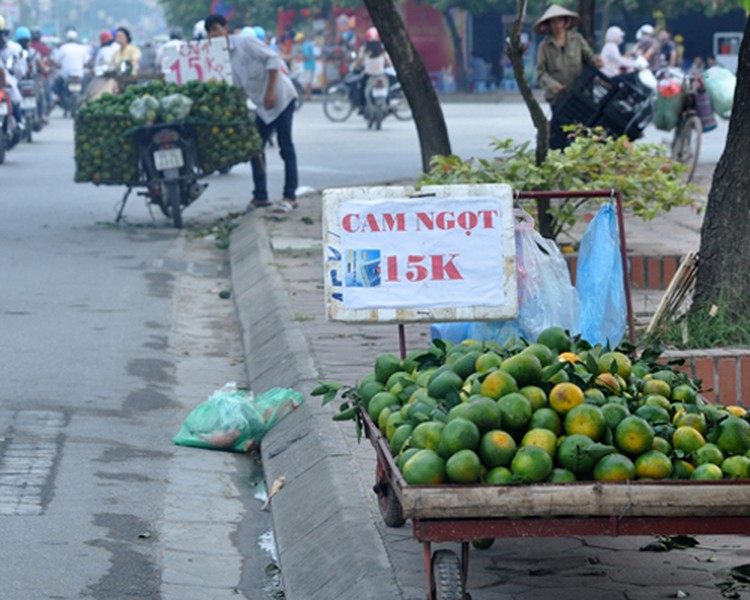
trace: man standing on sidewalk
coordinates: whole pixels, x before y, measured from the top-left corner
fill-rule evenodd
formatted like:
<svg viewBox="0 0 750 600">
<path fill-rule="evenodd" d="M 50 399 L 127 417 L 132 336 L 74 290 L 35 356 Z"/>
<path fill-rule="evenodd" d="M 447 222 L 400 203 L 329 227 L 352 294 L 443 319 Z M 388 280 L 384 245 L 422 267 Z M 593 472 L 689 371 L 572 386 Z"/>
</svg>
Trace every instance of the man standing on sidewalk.
<svg viewBox="0 0 750 600">
<path fill-rule="evenodd" d="M 235 84 L 241 87 L 257 107 L 256 124 L 264 146 L 272 132 L 276 131 L 280 151 L 285 167 L 283 198 L 274 204 L 269 201 L 268 194 L 264 152 L 252 159 L 254 193 L 248 209 L 273 206 L 273 213 L 288 213 L 297 207 L 296 192 L 298 181 L 296 154 L 292 139 L 292 123 L 297 95 L 293 83 L 282 71 L 284 63 L 280 56 L 262 42 L 253 37 L 230 36 L 227 21 L 222 15 L 214 14 L 204 19 L 208 38 L 227 37 L 232 75 Z"/>
</svg>

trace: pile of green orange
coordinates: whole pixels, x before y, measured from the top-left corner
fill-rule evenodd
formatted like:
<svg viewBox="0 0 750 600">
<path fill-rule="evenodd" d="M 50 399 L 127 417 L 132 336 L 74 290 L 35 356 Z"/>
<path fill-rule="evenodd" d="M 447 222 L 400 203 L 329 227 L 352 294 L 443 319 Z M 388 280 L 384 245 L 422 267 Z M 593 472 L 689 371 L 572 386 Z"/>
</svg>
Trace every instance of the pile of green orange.
<svg viewBox="0 0 750 600">
<path fill-rule="evenodd" d="M 514 339 L 504 346 L 467 340 L 459 344 L 437 340 L 427 349 L 413 352 L 403 361 L 388 353 L 377 358 L 373 372 L 361 380 L 356 390 L 357 401 L 383 433 L 408 484 L 473 483 L 501 484 L 590 480 L 607 481 L 677 479 L 713 480 L 727 478 L 750 479 L 750 422 L 743 407 L 711 405 L 698 394 L 699 384 L 671 365 L 660 364 L 655 353 L 643 352 L 639 358 L 569 337 L 565 331 L 555 326 L 544 331 L 534 345 Z"/>
<path fill-rule="evenodd" d="M 75 159 L 76 169 L 74 178 L 76 182 L 92 182 L 98 184 L 136 184 L 139 177 L 138 152 L 136 146 L 137 124 L 130 112 L 132 105 L 146 98 L 154 102 L 172 98 L 179 94 L 192 101 L 186 121 L 196 141 L 199 165 L 204 174 L 229 168 L 236 164 L 247 161 L 261 151 L 261 140 L 247 106 L 246 97 L 241 88 L 222 82 L 208 82 L 192 81 L 180 86 L 165 83 L 157 80 L 141 86 L 129 86 L 123 93 L 115 95 L 105 94 L 101 98 L 85 103 L 76 114 L 74 127 Z M 156 113 L 155 103 L 144 122 L 174 121 L 174 111 L 164 107 Z"/>
</svg>

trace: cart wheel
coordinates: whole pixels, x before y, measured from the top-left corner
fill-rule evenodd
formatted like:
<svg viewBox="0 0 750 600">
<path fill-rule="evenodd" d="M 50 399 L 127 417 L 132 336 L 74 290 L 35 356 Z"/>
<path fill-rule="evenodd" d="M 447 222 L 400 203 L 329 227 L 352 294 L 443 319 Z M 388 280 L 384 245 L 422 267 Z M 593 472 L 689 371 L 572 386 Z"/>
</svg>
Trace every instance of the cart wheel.
<svg viewBox="0 0 750 600">
<path fill-rule="evenodd" d="M 391 486 L 387 484 L 381 484 L 379 494 L 378 492 L 379 508 L 385 524 L 389 527 L 396 528 L 403 526 L 405 522 L 401 505 L 395 492 Z"/>
<path fill-rule="evenodd" d="M 432 563 L 432 575 L 434 579 L 435 596 L 435 600 L 464 600 L 460 562 L 458 557 L 453 551 L 447 550 L 438 550 L 433 554 Z"/>
</svg>

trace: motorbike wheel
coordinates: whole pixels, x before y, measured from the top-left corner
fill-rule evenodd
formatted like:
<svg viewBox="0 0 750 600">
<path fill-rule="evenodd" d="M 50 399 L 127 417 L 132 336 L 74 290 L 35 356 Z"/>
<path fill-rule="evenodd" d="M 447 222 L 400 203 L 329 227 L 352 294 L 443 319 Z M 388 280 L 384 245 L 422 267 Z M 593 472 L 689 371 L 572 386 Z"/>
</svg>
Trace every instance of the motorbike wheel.
<svg viewBox="0 0 750 600">
<path fill-rule="evenodd" d="M 2 123 L 0 123 L 0 164 L 3 164 L 5 159 L 6 149 L 7 143 L 5 134 L 2 130 Z"/>
<path fill-rule="evenodd" d="M 179 181 L 169 181 L 162 184 L 162 189 L 161 208 L 165 215 L 173 220 L 174 228 L 181 229 L 183 225 L 181 210 L 181 194 Z"/>
<path fill-rule="evenodd" d="M 33 128 L 31 124 L 27 118 L 26 121 L 25 127 L 25 132 L 24 136 L 27 143 L 31 143 L 32 141 L 32 135 Z"/>
<path fill-rule="evenodd" d="M 348 90 L 344 85 L 334 84 L 326 89 L 323 105 L 324 113 L 328 119 L 334 122 L 344 122 L 352 113 L 354 108 L 350 100 Z"/>
<path fill-rule="evenodd" d="M 398 120 L 405 121 L 411 120 L 413 117 L 411 109 L 402 91 L 398 89 L 391 97 L 389 101 L 390 111 Z"/>
<path fill-rule="evenodd" d="M 381 130 L 382 122 L 384 118 L 384 110 L 382 106 L 378 105 L 374 107 L 374 125 L 376 130 Z"/>
</svg>

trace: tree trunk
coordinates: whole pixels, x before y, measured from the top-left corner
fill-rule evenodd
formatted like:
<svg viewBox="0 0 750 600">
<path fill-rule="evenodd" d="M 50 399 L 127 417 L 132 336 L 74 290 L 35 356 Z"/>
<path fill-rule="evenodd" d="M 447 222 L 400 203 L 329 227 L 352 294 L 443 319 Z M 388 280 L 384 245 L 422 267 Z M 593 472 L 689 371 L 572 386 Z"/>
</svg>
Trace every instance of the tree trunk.
<svg viewBox="0 0 750 600">
<path fill-rule="evenodd" d="M 447 128 L 438 98 L 423 62 L 410 39 L 403 21 L 392 0 L 364 0 L 373 23 L 380 33 L 383 43 L 393 62 L 407 100 L 412 110 L 419 137 L 422 161 L 422 170 L 428 173 L 432 158 L 438 155 L 451 155 L 451 148 Z"/>
<path fill-rule="evenodd" d="M 526 15 L 527 0 L 518 0 L 516 17 L 511 25 L 509 33 L 509 39 L 506 50 L 511 62 L 515 78 L 522 97 L 529 110 L 536 132 L 536 149 L 535 158 L 537 166 L 543 164 L 546 159 L 549 148 L 549 122 L 543 110 L 535 98 L 530 85 L 526 78 L 524 70 L 523 57 L 527 50 L 521 42 L 521 36 L 522 28 Z M 552 219 L 549 213 L 550 203 L 548 199 L 537 200 L 537 219 L 541 235 L 549 238 L 553 237 Z"/>
<path fill-rule="evenodd" d="M 578 6 L 578 10 L 581 20 L 578 29 L 581 34 L 586 40 L 594 51 L 598 50 L 595 45 L 595 16 L 596 0 L 579 0 Z"/>
<path fill-rule="evenodd" d="M 750 188 L 750 20 L 747 20 L 738 58 L 737 82 L 732 112 L 725 147 L 714 173 L 702 227 L 695 294 L 689 317 L 703 320 L 707 319 L 706 312 L 713 304 L 725 310 L 724 318 L 732 321 L 747 320 L 750 316 L 750 222 L 750 198 L 747 193 Z"/>
<path fill-rule="evenodd" d="M 448 8 L 442 11 L 443 18 L 450 33 L 454 48 L 454 52 L 456 63 L 456 77 L 457 89 L 464 92 L 468 92 L 468 83 L 464 66 L 463 44 L 458 32 L 451 8 Z"/>
</svg>

